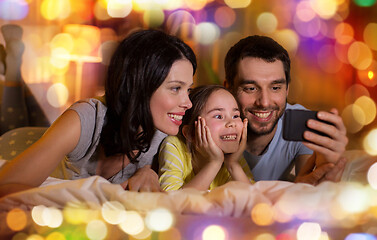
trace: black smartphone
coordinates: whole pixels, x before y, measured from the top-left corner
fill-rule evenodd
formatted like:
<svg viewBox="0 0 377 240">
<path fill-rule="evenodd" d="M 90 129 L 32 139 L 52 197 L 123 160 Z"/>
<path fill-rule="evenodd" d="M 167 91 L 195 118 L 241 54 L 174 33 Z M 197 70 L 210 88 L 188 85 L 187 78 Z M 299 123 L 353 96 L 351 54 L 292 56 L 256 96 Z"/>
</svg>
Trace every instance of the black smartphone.
<svg viewBox="0 0 377 240">
<path fill-rule="evenodd" d="M 305 131 L 310 131 L 320 135 L 329 137 L 329 136 L 321 132 L 311 129 L 307 127 L 307 122 L 309 119 L 313 119 L 330 124 L 332 124 L 331 123 L 318 119 L 317 115 L 317 111 L 304 110 L 294 109 L 287 109 L 285 112 L 283 120 L 283 139 L 290 141 L 305 141 L 303 137 L 304 130 Z"/>
</svg>

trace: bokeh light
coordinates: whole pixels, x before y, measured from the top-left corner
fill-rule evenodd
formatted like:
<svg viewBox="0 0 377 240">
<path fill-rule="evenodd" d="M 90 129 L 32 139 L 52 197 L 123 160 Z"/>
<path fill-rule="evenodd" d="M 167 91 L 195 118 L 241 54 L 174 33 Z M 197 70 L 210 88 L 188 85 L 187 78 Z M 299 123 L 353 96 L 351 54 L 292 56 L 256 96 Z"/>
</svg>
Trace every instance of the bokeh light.
<svg viewBox="0 0 377 240">
<path fill-rule="evenodd" d="M 111 18 L 108 13 L 107 10 L 107 4 L 106 0 L 99 0 L 95 2 L 94 9 L 94 15 L 96 18 L 96 19 L 104 21 L 109 19 Z"/>
<path fill-rule="evenodd" d="M 345 186 L 341 189 L 339 194 L 337 195 L 336 200 L 344 210 L 345 211 L 349 213 L 359 213 L 364 211 L 368 209 L 370 204 L 369 203 L 370 198 L 369 198 L 364 186 L 360 184 L 352 184 L 354 185 L 348 184 L 350 185 Z"/>
<path fill-rule="evenodd" d="M 257 26 L 259 30 L 263 33 L 268 34 L 275 32 L 277 28 L 278 22 L 278 20 L 276 16 L 272 13 L 268 12 L 263 12 L 265 13 L 261 13 L 257 18 Z"/>
<path fill-rule="evenodd" d="M 218 27 L 214 24 L 209 22 L 204 22 L 197 25 L 194 31 L 194 37 L 197 42 L 203 45 L 207 45 L 212 44 L 218 39 L 220 35 L 220 31 Z"/>
<path fill-rule="evenodd" d="M 343 22 L 337 25 L 334 32 L 335 39 L 341 44 L 347 44 L 352 42 L 354 38 L 354 31 L 353 26 L 347 23 Z"/>
<path fill-rule="evenodd" d="M 132 0 L 108 0 L 107 7 L 107 11 L 108 15 L 114 18 L 122 18 L 126 17 L 131 13 L 132 9 Z"/>
<path fill-rule="evenodd" d="M 297 239 L 300 240 L 317 240 L 320 238 L 322 230 L 321 231 L 321 227 L 318 223 L 312 222 L 303 222 L 299 227 L 297 231 Z"/>
<path fill-rule="evenodd" d="M 173 227 L 168 230 L 163 232 L 160 232 L 158 235 L 158 239 L 161 240 L 170 239 L 179 240 L 183 239 L 181 233 L 179 229 Z"/>
<path fill-rule="evenodd" d="M 145 227 L 143 218 L 141 216 L 138 212 L 134 211 L 126 211 L 126 217 L 125 221 L 121 222 L 119 225 L 120 228 L 126 233 L 130 235 L 136 235 L 140 233 L 144 230 Z"/>
<path fill-rule="evenodd" d="M 294 26 L 297 33 L 304 37 L 311 38 L 313 38 L 319 34 L 321 29 L 321 22 L 320 18 L 316 17 L 308 21 L 304 22 L 299 19 L 300 18 L 295 17 L 293 20 Z"/>
<path fill-rule="evenodd" d="M 376 105 L 374 101 L 370 98 L 366 96 L 362 96 L 355 101 L 355 105 L 359 106 L 363 111 L 365 117 L 364 122 L 359 122 L 363 125 L 367 125 L 374 121 L 376 116 Z"/>
<path fill-rule="evenodd" d="M 366 121 L 365 120 L 365 116 L 364 112 L 359 106 L 354 104 L 350 104 L 344 108 L 342 113 L 341 116 L 345 126 L 346 126 L 347 132 L 351 133 L 355 133 L 359 131 L 363 128 L 363 124 L 360 124 Z"/>
<path fill-rule="evenodd" d="M 57 232 L 53 232 L 49 234 L 48 235 L 45 240 L 66 240 L 65 235 L 63 233 Z"/>
<path fill-rule="evenodd" d="M 345 101 L 346 105 L 352 104 L 359 98 L 363 96 L 365 96 L 369 97 L 370 95 L 368 90 L 367 89 L 367 88 L 360 84 L 353 84 L 346 90 L 345 95 Z"/>
<path fill-rule="evenodd" d="M 151 28 L 155 28 L 159 26 L 164 22 L 165 16 L 163 10 L 160 8 L 154 8 L 144 12 L 143 17 L 143 21 L 145 25 Z"/>
<path fill-rule="evenodd" d="M 368 46 L 365 43 L 357 41 L 353 43 L 352 43 L 348 51 L 348 60 L 351 65 L 357 69 L 362 70 L 366 69 L 367 68 L 371 65 L 373 56 L 372 52 Z"/>
<path fill-rule="evenodd" d="M 367 175 L 368 182 L 369 184 L 372 188 L 377 190 L 377 163 L 374 163 L 369 169 Z"/>
<path fill-rule="evenodd" d="M 337 1 L 335 0 L 311 0 L 310 2 L 313 9 L 321 18 L 325 19 L 329 19 L 334 16 L 337 10 Z"/>
<path fill-rule="evenodd" d="M 377 129 L 373 129 L 366 135 L 363 141 L 363 146 L 365 151 L 369 154 L 374 156 L 377 155 Z"/>
<path fill-rule="evenodd" d="M 376 2 L 376 0 L 353 0 L 354 3 L 361 7 L 369 7 L 375 4 Z"/>
<path fill-rule="evenodd" d="M 273 217 L 274 215 L 274 210 L 271 205 L 264 203 L 259 203 L 258 205 L 257 203 L 251 211 L 251 217 L 254 223 L 260 226 L 266 226 L 271 225 L 274 221 Z"/>
<path fill-rule="evenodd" d="M 166 22 L 166 26 L 168 30 L 168 32 L 174 35 L 178 35 L 179 30 L 180 31 L 189 32 L 189 31 L 193 32 L 196 22 L 193 16 L 188 11 L 182 10 L 178 10 L 169 15 Z M 182 36 L 186 36 L 187 34 L 183 33 Z M 191 29 L 187 27 L 192 26 Z M 181 26 L 187 26 L 185 27 L 181 28 L 183 27 Z"/>
<path fill-rule="evenodd" d="M 47 99 L 49 104 L 54 107 L 58 108 L 64 106 L 67 102 L 69 94 L 69 92 L 67 88 L 64 84 L 60 83 L 56 83 L 56 84 L 51 85 L 47 91 Z"/>
<path fill-rule="evenodd" d="M 100 240 L 105 238 L 107 236 L 107 232 L 108 230 L 106 225 L 103 221 L 99 220 L 93 220 L 89 222 L 86 227 L 86 234 L 90 240 L 91 239 Z"/>
<path fill-rule="evenodd" d="M 198 11 L 203 9 L 207 3 L 207 0 L 184 0 L 184 1 L 186 5 L 186 7 L 190 8 L 191 10 Z"/>
<path fill-rule="evenodd" d="M 297 33 L 290 29 L 281 29 L 283 30 L 276 31 L 273 35 L 274 39 L 282 45 L 289 53 L 291 58 L 294 56 L 297 49 L 300 43 L 300 40 L 298 35 L 297 34 Z"/>
<path fill-rule="evenodd" d="M 25 228 L 25 227 L 27 223 L 27 218 L 25 213 L 22 209 L 16 208 L 14 208 L 7 213 L 6 220 L 7 226 L 13 231 L 19 231 Z"/>
<path fill-rule="evenodd" d="M 252 239 L 256 240 L 276 240 L 275 236 L 273 234 L 269 233 L 261 233 L 263 234 L 259 234 Z"/>
<path fill-rule="evenodd" d="M 44 18 L 48 20 L 65 19 L 70 15 L 71 11 L 71 4 L 69 0 L 62 0 L 58 1 L 52 0 L 43 0 L 40 8 L 41 14 Z"/>
<path fill-rule="evenodd" d="M 345 240 L 376 240 L 377 238 L 374 236 L 370 234 L 364 233 L 351 233 L 346 236 Z"/>
<path fill-rule="evenodd" d="M 19 20 L 23 19 L 28 15 L 29 11 L 29 7 L 28 3 L 23 0 L 3 0 L 1 1 L 0 2 L 0 19 L 9 20 Z"/>
<path fill-rule="evenodd" d="M 110 223 L 111 224 L 118 224 L 126 220 L 126 213 L 125 208 L 122 204 L 116 201 L 106 201 L 102 206 L 101 210 L 102 216 L 106 222 Z"/>
<path fill-rule="evenodd" d="M 148 228 L 153 231 L 156 231 L 160 232 L 165 231 L 172 227 L 172 226 L 174 222 L 174 218 L 172 214 L 169 210 L 163 208 L 159 208 L 148 212 L 145 219 L 145 222 Z"/>
<path fill-rule="evenodd" d="M 245 8 L 249 6 L 252 1 L 250 0 L 224 0 L 224 1 L 229 7 L 234 8 Z"/>
<path fill-rule="evenodd" d="M 343 64 L 344 63 L 340 62 L 336 56 L 335 50 L 333 46 L 334 45 L 328 44 L 327 45 L 323 45 L 320 49 L 317 54 L 317 61 L 322 70 L 328 73 L 335 73 L 339 72 Z"/>
<path fill-rule="evenodd" d="M 226 230 L 222 227 L 218 225 L 211 225 L 207 227 L 206 227 L 203 232 L 202 235 L 202 239 L 205 240 L 223 240 L 227 239 L 227 237 Z"/>
<path fill-rule="evenodd" d="M 313 9 L 310 3 L 310 1 L 301 1 L 297 4 L 296 9 L 296 16 L 300 21 L 304 22 L 308 22 L 313 19 L 316 15 L 315 11 Z"/>
<path fill-rule="evenodd" d="M 217 8 L 215 12 L 214 18 L 217 25 L 223 28 L 227 28 L 233 25 L 235 21 L 236 17 L 236 15 L 233 9 L 230 8 L 225 6 L 224 6 Z"/>
<path fill-rule="evenodd" d="M 66 206 L 63 210 L 63 213 L 64 219 L 67 223 L 75 225 L 87 223 L 91 220 L 98 219 L 100 213 L 97 211 L 92 210 L 87 208 L 84 204 L 68 202 Z"/>
<path fill-rule="evenodd" d="M 373 87 L 377 85 L 377 75 L 376 77 L 377 71 L 377 61 L 373 60 L 369 67 L 364 70 L 359 70 L 357 71 L 357 75 L 359 79 L 364 85 L 369 87 Z"/>
<path fill-rule="evenodd" d="M 377 23 L 368 23 L 364 30 L 363 35 L 364 40 L 365 42 L 371 49 L 376 50 L 377 50 Z"/>
</svg>

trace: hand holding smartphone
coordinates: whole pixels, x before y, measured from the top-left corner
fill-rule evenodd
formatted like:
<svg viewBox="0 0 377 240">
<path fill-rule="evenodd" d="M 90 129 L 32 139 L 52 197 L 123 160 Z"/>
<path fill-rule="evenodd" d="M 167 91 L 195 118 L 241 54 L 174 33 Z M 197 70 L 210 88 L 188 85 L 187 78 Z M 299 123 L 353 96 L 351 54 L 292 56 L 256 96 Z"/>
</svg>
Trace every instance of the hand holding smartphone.
<svg viewBox="0 0 377 240">
<path fill-rule="evenodd" d="M 317 111 L 304 110 L 294 109 L 286 109 L 283 120 L 283 139 L 290 141 L 307 141 L 303 137 L 303 133 L 306 131 L 310 131 L 320 135 L 329 137 L 329 136 L 321 132 L 311 129 L 307 127 L 307 120 L 312 119 L 333 125 L 331 123 L 321 120 L 317 116 Z"/>
</svg>

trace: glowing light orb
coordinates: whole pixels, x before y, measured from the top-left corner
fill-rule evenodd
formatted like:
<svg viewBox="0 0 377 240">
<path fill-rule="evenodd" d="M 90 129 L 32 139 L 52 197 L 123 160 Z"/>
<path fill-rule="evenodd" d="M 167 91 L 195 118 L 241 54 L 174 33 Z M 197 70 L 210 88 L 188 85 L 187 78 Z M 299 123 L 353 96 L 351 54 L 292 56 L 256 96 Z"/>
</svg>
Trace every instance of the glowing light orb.
<svg viewBox="0 0 377 240">
<path fill-rule="evenodd" d="M 361 7 L 368 7 L 373 6 L 376 2 L 376 0 L 353 0 L 355 4 Z"/>
<path fill-rule="evenodd" d="M 29 11 L 29 7 L 28 3 L 23 0 L 2 0 L 4 1 L 0 1 L 0 19 L 9 20 L 21 20 L 25 18 L 28 15 Z"/>
<path fill-rule="evenodd" d="M 114 18 L 123 18 L 127 16 L 131 13 L 132 9 L 132 0 L 109 0 L 108 3 L 107 7 L 107 11 L 108 15 Z"/>
<path fill-rule="evenodd" d="M 334 16 L 337 10 L 337 1 L 335 0 L 312 0 L 310 2 L 313 9 L 321 18 L 325 19 L 329 19 Z"/>
<path fill-rule="evenodd" d="M 22 209 L 16 208 L 13 209 L 7 213 L 6 220 L 7 226 L 13 231 L 19 231 L 25 228 L 25 227 L 27 223 L 27 218 L 25 213 Z"/>
<path fill-rule="evenodd" d="M 274 218 L 274 211 L 271 205 L 264 203 L 260 203 L 256 205 L 255 205 L 251 212 L 251 217 L 255 224 L 262 226 L 266 226 L 271 225 L 274 221 L 273 216 Z"/>
<path fill-rule="evenodd" d="M 197 42 L 203 45 L 208 45 L 213 43 L 218 39 L 220 35 L 220 31 L 218 27 L 214 24 L 209 22 L 204 22 L 197 25 L 194 31 L 194 37 Z"/>
<path fill-rule="evenodd" d="M 191 10 L 198 11 L 204 8 L 207 3 L 207 0 L 184 0 L 185 3 L 187 7 L 191 9 Z"/>
<path fill-rule="evenodd" d="M 278 42 L 289 52 L 291 57 L 294 56 L 295 53 L 298 47 L 300 42 L 299 37 L 296 32 L 290 29 L 285 29 L 277 31 L 273 34 L 274 39 Z"/>
<path fill-rule="evenodd" d="M 111 224 L 118 224 L 126 220 L 126 213 L 125 208 L 122 204 L 116 201 L 107 201 L 102 205 L 101 212 L 103 217 L 105 221 Z"/>
<path fill-rule="evenodd" d="M 163 22 L 165 18 L 165 15 L 162 9 L 160 8 L 153 8 L 153 9 L 145 11 L 143 15 L 143 21 L 147 26 L 152 27 L 156 27 L 160 26 Z"/>
<path fill-rule="evenodd" d="M 343 64 L 336 56 L 335 50 L 333 46 L 334 45 L 328 44 L 321 47 L 317 54 L 317 62 L 321 69 L 328 73 L 335 73 L 339 72 Z"/>
<path fill-rule="evenodd" d="M 361 42 L 353 42 L 349 48 L 348 53 L 348 60 L 351 65 L 360 70 L 363 70 L 367 68 L 371 65 L 373 57 L 372 51 L 370 49 L 365 43 Z"/>
<path fill-rule="evenodd" d="M 89 239 L 104 239 L 107 235 L 107 229 L 106 225 L 103 221 L 99 220 L 93 220 L 88 223 L 86 227 L 86 235 L 87 235 Z"/>
<path fill-rule="evenodd" d="M 153 231 L 158 231 L 160 232 L 165 231 L 172 227 L 174 220 L 172 213 L 169 210 L 161 208 L 159 208 L 153 210 L 149 212 L 148 213 L 145 219 L 145 222 L 148 228 Z"/>
<path fill-rule="evenodd" d="M 370 199 L 365 188 L 360 184 L 356 184 L 352 185 L 348 185 L 341 189 L 341 190 L 340 194 L 338 194 L 336 199 L 337 201 L 343 209 L 345 211 L 349 213 L 360 213 L 364 211 L 369 208 L 369 201 Z"/>
<path fill-rule="evenodd" d="M 187 32 L 192 32 L 194 28 L 195 27 L 190 28 L 184 27 L 183 29 L 182 26 L 186 23 L 191 24 L 192 27 L 193 26 L 195 26 L 196 22 L 192 14 L 184 10 L 178 10 L 169 15 L 167 19 L 166 24 L 167 28 L 171 34 L 178 35 L 179 30 L 180 31 Z M 191 25 L 186 24 L 186 26 L 190 26 Z M 181 34 L 185 36 L 188 34 Z"/>
<path fill-rule="evenodd" d="M 205 240 L 225 240 L 227 235 L 224 228 L 220 226 L 216 225 L 209 225 L 211 226 L 206 227 L 203 232 L 202 235 L 202 239 Z"/>
<path fill-rule="evenodd" d="M 236 15 L 233 9 L 230 8 L 225 6 L 223 6 L 216 9 L 214 17 L 217 24 L 218 25 L 223 28 L 227 28 L 233 25 L 235 21 L 236 17 Z"/>
<path fill-rule="evenodd" d="M 376 240 L 377 238 L 374 236 L 370 234 L 366 233 L 352 233 L 348 235 L 347 235 L 345 239 L 346 240 Z"/>
<path fill-rule="evenodd" d="M 261 13 L 257 18 L 257 26 L 260 31 L 267 34 L 272 33 L 277 30 L 278 20 L 274 14 L 269 12 L 263 12 L 265 13 Z"/>
<path fill-rule="evenodd" d="M 264 234 L 260 234 L 255 237 L 254 240 L 276 240 L 275 236 L 273 234 L 267 233 L 262 233 Z"/>
<path fill-rule="evenodd" d="M 355 101 L 355 105 L 359 106 L 363 111 L 365 116 L 364 122 L 359 122 L 364 125 L 365 125 L 369 124 L 374 121 L 374 120 L 376 116 L 376 105 L 372 98 L 366 96 L 362 96 Z"/>
<path fill-rule="evenodd" d="M 377 155 L 377 129 L 373 129 L 366 135 L 363 141 L 363 146 L 365 151 L 369 154 L 374 156 Z"/>
<path fill-rule="evenodd" d="M 365 116 L 364 112 L 359 106 L 354 104 L 351 104 L 345 107 L 341 115 L 342 118 L 345 126 L 348 132 L 353 133 L 355 133 L 361 130 L 364 125 L 360 123 L 366 122 L 365 121 Z"/>
<path fill-rule="evenodd" d="M 132 211 L 126 211 L 126 217 L 125 221 L 121 222 L 119 225 L 120 228 L 126 233 L 132 235 L 136 235 L 142 232 L 144 229 L 145 228 L 143 219 L 138 212 Z"/>
<path fill-rule="evenodd" d="M 53 232 L 49 234 L 46 238 L 46 240 L 66 240 L 65 235 L 59 232 Z"/>
<path fill-rule="evenodd" d="M 375 75 L 375 74 L 377 71 L 377 61 L 373 60 L 369 67 L 364 70 L 359 70 L 357 71 L 357 75 L 359 79 L 364 85 L 369 87 L 373 87 L 377 85 L 377 78 Z"/>
<path fill-rule="evenodd" d="M 47 100 L 51 106 L 58 108 L 61 107 L 66 104 L 68 99 L 69 93 L 67 88 L 64 84 L 60 83 L 55 83 L 57 84 L 53 84 L 47 91 Z"/>
<path fill-rule="evenodd" d="M 304 22 L 300 20 L 296 17 L 294 17 L 293 22 L 295 28 L 298 33 L 302 36 L 306 37 L 313 38 L 319 34 L 321 29 L 321 20 L 317 17 L 314 18 L 309 21 L 305 22 Z"/>
<path fill-rule="evenodd" d="M 346 90 L 345 95 L 345 101 L 346 105 L 353 104 L 356 100 L 362 96 L 366 96 L 368 97 L 370 96 L 369 92 L 366 87 L 360 84 L 354 84 Z"/>
<path fill-rule="evenodd" d="M 320 238 L 322 230 L 321 231 L 321 227 L 318 223 L 310 222 L 303 222 L 299 227 L 297 231 L 297 239 L 300 240 L 317 240 Z"/>
<path fill-rule="evenodd" d="M 353 41 L 354 37 L 354 30 L 352 26 L 352 25 L 342 22 L 337 25 L 334 31 L 334 35 L 336 40 L 341 44 L 347 44 Z"/>
<path fill-rule="evenodd" d="M 370 186 L 374 189 L 377 189 L 377 163 L 374 163 L 369 169 L 367 175 L 368 182 Z"/>
<path fill-rule="evenodd" d="M 234 8 L 245 8 L 249 6 L 252 1 L 250 0 L 226 0 L 224 1 L 229 7 Z"/>
<path fill-rule="evenodd" d="M 313 19 L 316 15 L 316 14 L 312 7 L 311 6 L 310 1 L 301 1 L 297 4 L 296 9 L 296 15 L 299 20 L 304 22 L 308 22 Z"/>
<path fill-rule="evenodd" d="M 94 6 L 93 12 L 96 19 L 104 21 L 109 19 L 111 18 L 108 13 L 107 11 L 107 7 L 106 2 L 104 5 L 103 2 L 105 1 L 97 1 Z"/>
<path fill-rule="evenodd" d="M 377 23 L 368 23 L 368 24 L 365 28 L 363 33 L 363 37 L 365 42 L 371 49 L 376 50 L 377 50 Z"/>
<path fill-rule="evenodd" d="M 49 20 L 64 19 L 68 17 L 70 15 L 71 11 L 71 4 L 69 0 L 62 0 L 58 1 L 52 0 L 43 0 L 43 1 L 40 8 L 41 14 L 45 19 Z"/>
</svg>

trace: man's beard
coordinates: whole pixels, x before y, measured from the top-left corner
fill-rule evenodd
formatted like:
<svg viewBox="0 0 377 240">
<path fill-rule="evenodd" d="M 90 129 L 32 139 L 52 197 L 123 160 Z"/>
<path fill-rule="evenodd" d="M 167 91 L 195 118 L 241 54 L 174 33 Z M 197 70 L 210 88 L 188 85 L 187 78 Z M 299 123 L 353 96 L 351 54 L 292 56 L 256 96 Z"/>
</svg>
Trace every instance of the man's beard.
<svg viewBox="0 0 377 240">
<path fill-rule="evenodd" d="M 262 136 L 267 135 L 274 131 L 275 128 L 280 118 L 281 118 L 284 113 L 286 108 L 286 103 L 279 114 L 279 115 L 272 124 L 273 125 L 269 128 L 268 129 L 264 128 L 264 125 L 271 124 L 271 123 L 264 124 L 262 123 L 258 128 L 252 127 L 250 126 L 252 122 L 253 121 L 249 121 L 248 128 L 248 135 Z M 276 110 L 275 108 L 274 110 Z"/>
</svg>

